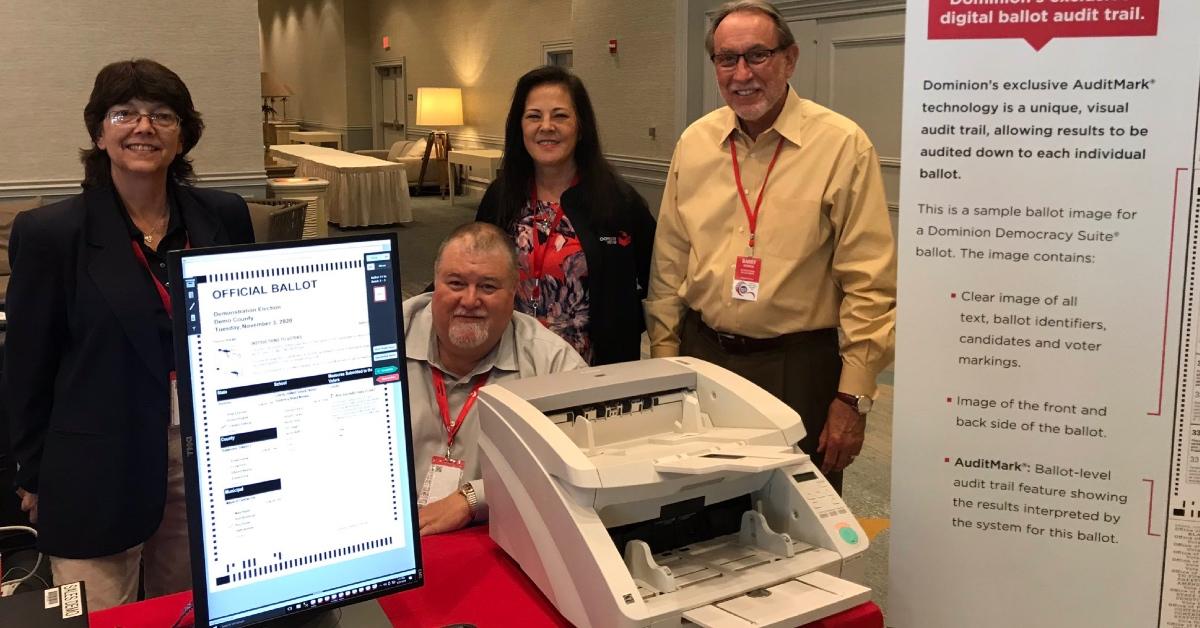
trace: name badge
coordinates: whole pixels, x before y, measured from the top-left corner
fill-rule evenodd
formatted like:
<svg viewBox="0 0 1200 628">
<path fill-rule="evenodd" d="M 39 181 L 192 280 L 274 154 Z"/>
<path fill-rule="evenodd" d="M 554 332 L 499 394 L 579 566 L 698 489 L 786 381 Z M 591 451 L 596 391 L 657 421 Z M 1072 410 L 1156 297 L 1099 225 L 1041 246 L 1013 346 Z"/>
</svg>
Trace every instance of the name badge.
<svg viewBox="0 0 1200 628">
<path fill-rule="evenodd" d="M 450 495 L 461 487 L 465 463 L 461 461 L 442 456 L 434 456 L 427 474 L 424 480 L 418 499 L 418 508 L 442 499 Z"/>
<path fill-rule="evenodd" d="M 757 301 L 761 277 L 762 259 L 748 256 L 737 256 L 734 269 L 731 296 L 735 299 L 750 301 Z"/>
</svg>

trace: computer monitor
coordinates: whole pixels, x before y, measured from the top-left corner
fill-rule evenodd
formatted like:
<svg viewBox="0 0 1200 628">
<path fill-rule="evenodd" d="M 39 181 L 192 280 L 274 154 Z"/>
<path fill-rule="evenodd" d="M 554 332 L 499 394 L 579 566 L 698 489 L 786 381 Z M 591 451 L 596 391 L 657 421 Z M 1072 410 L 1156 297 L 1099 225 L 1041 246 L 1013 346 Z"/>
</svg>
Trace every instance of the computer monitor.
<svg viewBox="0 0 1200 628">
<path fill-rule="evenodd" d="M 244 626 L 350 604 L 423 584 L 417 516 L 395 233 L 342 238 L 177 251 L 170 256 L 170 292 L 174 324 L 179 408 L 185 468 L 196 627 Z"/>
</svg>

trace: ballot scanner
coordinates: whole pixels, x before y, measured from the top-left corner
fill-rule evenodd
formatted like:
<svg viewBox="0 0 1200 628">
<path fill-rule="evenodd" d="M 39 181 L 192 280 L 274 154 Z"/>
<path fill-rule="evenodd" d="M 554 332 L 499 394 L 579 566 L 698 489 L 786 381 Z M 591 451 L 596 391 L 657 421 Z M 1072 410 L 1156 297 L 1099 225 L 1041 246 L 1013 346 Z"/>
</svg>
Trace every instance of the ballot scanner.
<svg viewBox="0 0 1200 628">
<path fill-rule="evenodd" d="M 864 603 L 871 592 L 860 584 L 868 538 L 844 502 L 805 454 L 794 445 L 806 434 L 799 415 L 767 392 L 725 369 L 693 358 L 662 358 L 497 383 L 482 388 L 479 393 L 480 447 L 492 538 L 514 559 L 567 620 L 580 627 L 609 628 L 654 626 L 761 627 L 798 626 Z"/>
</svg>

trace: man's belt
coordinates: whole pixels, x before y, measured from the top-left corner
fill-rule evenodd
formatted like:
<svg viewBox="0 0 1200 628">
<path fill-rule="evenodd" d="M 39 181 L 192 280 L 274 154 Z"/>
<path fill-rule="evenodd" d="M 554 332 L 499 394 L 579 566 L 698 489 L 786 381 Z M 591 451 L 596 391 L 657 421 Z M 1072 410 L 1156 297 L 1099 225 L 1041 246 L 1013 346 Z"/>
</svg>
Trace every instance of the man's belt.
<svg viewBox="0 0 1200 628">
<path fill-rule="evenodd" d="M 760 352 L 780 348 L 795 341 L 814 340 L 836 333 L 835 329 L 824 329 L 796 332 L 769 338 L 755 338 L 727 332 L 718 331 L 705 324 L 699 315 L 693 311 L 690 315 L 694 317 L 701 334 L 716 342 L 724 351 L 730 354 L 746 354 Z"/>
</svg>

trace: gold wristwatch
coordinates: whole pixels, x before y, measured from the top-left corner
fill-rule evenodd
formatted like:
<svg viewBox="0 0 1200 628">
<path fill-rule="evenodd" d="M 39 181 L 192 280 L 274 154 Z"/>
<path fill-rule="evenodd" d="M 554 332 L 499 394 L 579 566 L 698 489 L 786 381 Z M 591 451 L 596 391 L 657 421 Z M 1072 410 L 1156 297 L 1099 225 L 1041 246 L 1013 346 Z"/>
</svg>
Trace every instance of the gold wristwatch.
<svg viewBox="0 0 1200 628">
<path fill-rule="evenodd" d="M 475 516 L 478 506 L 478 500 L 473 486 L 469 483 L 465 483 L 459 488 L 459 493 L 462 494 L 467 501 L 469 512 L 472 518 Z"/>
</svg>

